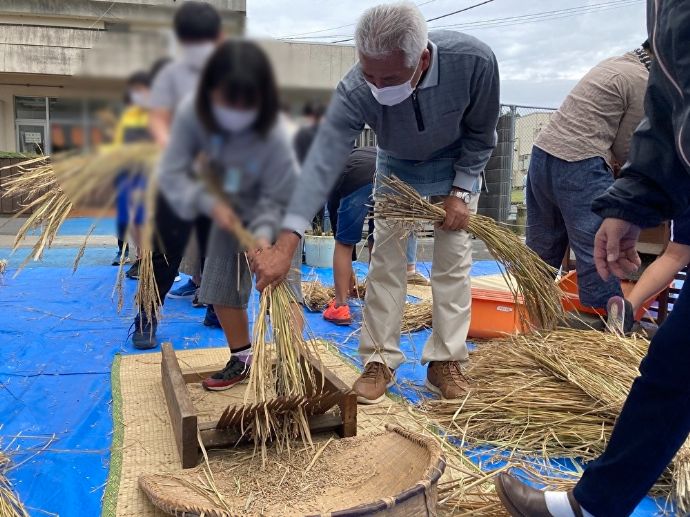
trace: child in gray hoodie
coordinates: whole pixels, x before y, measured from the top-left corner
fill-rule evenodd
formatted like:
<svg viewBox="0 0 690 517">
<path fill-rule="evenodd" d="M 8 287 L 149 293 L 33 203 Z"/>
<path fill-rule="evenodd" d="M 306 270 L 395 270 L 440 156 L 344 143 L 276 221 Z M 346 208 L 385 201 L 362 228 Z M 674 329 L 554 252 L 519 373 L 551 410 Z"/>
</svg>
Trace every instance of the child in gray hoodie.
<svg viewBox="0 0 690 517">
<path fill-rule="evenodd" d="M 191 220 L 201 213 L 210 216 L 213 221 L 199 298 L 204 303 L 213 304 L 231 349 L 231 358 L 224 369 L 203 381 L 203 386 L 211 391 L 228 389 L 248 376 L 251 356 L 251 345 L 247 310 L 252 284 L 249 262 L 252 256 L 274 241 L 297 178 L 298 168 L 292 147 L 284 127 L 278 121 L 279 102 L 276 84 L 268 58 L 256 44 L 246 41 L 234 40 L 221 44 L 207 62 L 195 97 L 186 99 L 176 112 L 169 143 L 161 161 L 158 179 L 161 193 L 181 219 Z M 234 225 L 244 225 L 253 235 L 258 243 L 255 249 L 243 250 L 233 233 Z M 295 262 L 289 280 L 297 299 L 301 302 L 299 262 Z"/>
</svg>

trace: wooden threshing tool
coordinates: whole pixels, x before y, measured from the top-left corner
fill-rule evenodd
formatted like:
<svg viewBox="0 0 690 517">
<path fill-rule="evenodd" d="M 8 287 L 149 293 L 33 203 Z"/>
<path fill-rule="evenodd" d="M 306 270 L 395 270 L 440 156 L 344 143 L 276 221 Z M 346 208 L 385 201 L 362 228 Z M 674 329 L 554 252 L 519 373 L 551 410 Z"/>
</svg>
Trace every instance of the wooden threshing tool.
<svg viewBox="0 0 690 517">
<path fill-rule="evenodd" d="M 162 346 L 161 374 L 164 392 L 180 458 L 183 469 L 197 466 L 199 451 L 199 436 L 205 448 L 228 448 L 251 439 L 250 425 L 257 411 L 263 411 L 264 407 L 260 404 L 232 405 L 226 408 L 216 422 L 199 423 L 197 411 L 192 402 L 187 385 L 218 371 L 222 366 L 205 371 L 182 372 L 171 344 L 166 342 Z M 357 398 L 349 387 L 320 362 L 311 357 L 302 357 L 303 368 L 310 368 L 314 374 L 315 385 L 308 388 L 309 395 L 305 397 L 279 397 L 267 403 L 268 409 L 273 414 L 290 411 L 302 406 L 308 416 L 311 433 L 336 433 L 342 438 L 355 436 L 357 431 Z M 330 412 L 336 405 L 338 410 Z"/>
</svg>

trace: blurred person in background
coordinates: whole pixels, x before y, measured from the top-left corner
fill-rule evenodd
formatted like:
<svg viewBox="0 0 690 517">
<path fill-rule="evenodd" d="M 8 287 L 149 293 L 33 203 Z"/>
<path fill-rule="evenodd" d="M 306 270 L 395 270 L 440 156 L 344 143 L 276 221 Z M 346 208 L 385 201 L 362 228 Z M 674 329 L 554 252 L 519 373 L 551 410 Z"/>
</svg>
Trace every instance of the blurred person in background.
<svg viewBox="0 0 690 517">
<path fill-rule="evenodd" d="M 118 266 L 122 262 L 127 262 L 129 253 L 128 236 L 134 242 L 136 249 L 136 259 L 126 273 L 127 278 L 137 278 L 138 274 L 140 235 L 140 228 L 144 221 L 144 203 L 145 181 L 144 176 L 137 171 L 123 171 L 117 176 L 115 184 L 117 193 L 116 198 L 116 217 L 118 244 L 118 251 L 112 264 Z M 147 71 L 137 71 L 129 77 L 126 84 L 127 88 L 125 96 L 126 107 L 120 117 L 115 130 L 112 145 L 116 146 L 153 140 L 148 128 L 149 118 L 148 111 L 151 77 Z"/>
<path fill-rule="evenodd" d="M 338 325 L 349 325 L 352 321 L 348 300 L 357 283 L 351 263 L 356 259 L 356 245 L 361 241 L 364 222 L 371 210 L 373 185 L 376 168 L 376 147 L 362 147 L 353 149 L 348 159 L 343 172 L 328 200 L 328 207 L 335 240 L 333 259 L 333 272 L 335 288 L 335 299 L 331 301 L 323 314 L 324 319 Z M 371 254 L 373 238 L 369 242 Z"/>
<path fill-rule="evenodd" d="M 360 17 L 354 34 L 358 61 L 339 84 L 306 160 L 276 244 L 256 258 L 257 288 L 262 289 L 288 273 L 292 255 L 303 233 L 337 181 L 358 136 L 367 124 L 377 135 L 377 174 L 395 174 L 421 194 L 443 203 L 447 218 L 435 230 L 432 273 L 433 313 L 434 327 L 420 358 L 427 367 L 427 386 L 443 398 L 454 399 L 465 395 L 469 384 L 461 368 L 469 359 L 466 341 L 470 317 L 472 248 L 469 234 L 465 231 L 471 214 L 476 212 L 483 171 L 496 144 L 496 128 L 500 106 L 498 65 L 490 47 L 472 36 L 452 31 L 428 31 L 424 16 L 412 2 L 402 2 L 371 7 Z M 384 400 L 386 389 L 395 382 L 394 370 L 406 360 L 400 346 L 402 312 L 406 295 L 406 252 L 400 241 L 410 232 L 404 227 L 375 219 L 375 242 L 368 277 L 359 350 L 365 369 L 353 386 L 360 403 L 371 404 Z"/>
<path fill-rule="evenodd" d="M 594 260 L 594 237 L 603 219 L 591 210 L 592 202 L 614 183 L 615 162 L 625 163 L 628 156 L 632 134 L 644 115 L 643 100 L 647 85 L 651 60 L 649 45 L 646 41 L 640 48 L 603 61 L 590 70 L 571 91 L 561 106 L 535 140 L 526 181 L 526 199 L 527 211 L 526 244 L 553 268 L 559 268 L 569 245 L 575 254 L 579 297 L 584 305 L 599 309 L 606 308 L 610 298 L 622 296 L 620 281 L 612 276 L 606 282 L 597 275 Z"/>
<path fill-rule="evenodd" d="M 302 114 L 305 122 L 298 130 L 295 134 L 293 141 L 296 154 L 300 165 L 304 162 L 318 130 L 319 125 L 325 112 L 325 106 L 309 102 L 304 106 Z M 312 230 L 320 234 L 324 229 L 325 205 L 319 211 L 312 220 Z M 331 226 L 333 224 L 331 216 Z"/>
<path fill-rule="evenodd" d="M 252 285 L 249 260 L 274 242 L 297 178 L 298 168 L 289 138 L 279 118 L 278 92 L 270 62 L 264 52 L 255 43 L 238 40 L 222 43 L 212 55 L 203 73 L 195 99 L 185 99 L 175 117 L 169 143 L 161 161 L 159 174 L 160 188 L 178 217 L 191 223 L 201 213 L 213 220 L 200 295 L 201 301 L 214 305 L 230 349 L 230 358 L 224 369 L 204 380 L 202 384 L 207 390 L 226 390 L 248 377 L 251 361 L 251 339 L 247 311 Z M 164 228 L 159 231 L 164 249 L 181 250 L 180 243 L 186 243 L 191 226 L 188 222 L 185 233 L 179 228 Z M 245 251 L 232 231 L 239 225 L 246 227 L 256 239 L 256 248 Z M 301 304 L 301 277 L 298 263 L 288 282 Z M 201 178 L 189 174 L 196 163 L 202 163 Z M 177 266 L 182 254 L 168 255 L 168 260 Z"/>
<path fill-rule="evenodd" d="M 216 9 L 208 3 L 192 1 L 182 3 L 175 15 L 173 24 L 176 36 L 181 48 L 181 54 L 163 67 L 153 82 L 150 99 L 150 112 L 149 127 L 155 141 L 163 148 L 167 147 L 174 113 L 183 99 L 194 94 L 205 62 L 222 39 L 221 18 Z M 201 213 L 191 222 L 182 220 L 176 213 L 165 194 L 158 194 L 155 225 L 158 231 L 178 231 L 187 236 L 185 240 L 175 240 L 170 243 L 182 248 L 154 249 L 154 273 L 162 301 L 168 295 L 178 271 L 180 260 L 168 260 L 165 256 L 176 257 L 184 253 L 190 233 L 190 225 L 194 227 L 199 247 L 199 252 L 202 269 L 211 222 L 207 215 Z M 150 321 L 138 311 L 135 322 L 132 340 L 135 348 L 146 349 L 157 347 L 156 336 L 157 321 Z M 204 322 L 212 326 L 219 325 L 212 307 L 208 307 Z M 193 298 L 199 285 L 192 283 L 185 292 L 177 292 L 178 297 Z"/>
</svg>

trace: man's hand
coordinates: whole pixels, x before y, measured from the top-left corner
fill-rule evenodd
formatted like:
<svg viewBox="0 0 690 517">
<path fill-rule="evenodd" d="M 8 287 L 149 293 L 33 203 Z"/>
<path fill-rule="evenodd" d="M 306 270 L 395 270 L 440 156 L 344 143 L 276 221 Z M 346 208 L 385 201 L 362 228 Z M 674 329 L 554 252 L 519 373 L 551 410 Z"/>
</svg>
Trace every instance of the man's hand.
<svg viewBox="0 0 690 517">
<path fill-rule="evenodd" d="M 636 245 L 641 228 L 623 220 L 612 218 L 607 218 L 603 222 L 595 237 L 594 250 L 594 258 L 597 271 L 603 280 L 608 280 L 611 273 L 619 278 L 624 278 L 638 269 L 641 262 L 636 250 Z"/>
<path fill-rule="evenodd" d="M 217 201 L 213 207 L 212 213 L 211 215 L 213 220 L 220 228 L 229 232 L 232 232 L 239 221 L 237 216 L 230 206 L 221 201 Z"/>
<path fill-rule="evenodd" d="M 256 275 L 256 288 L 260 291 L 285 277 L 289 271 L 293 255 L 297 246 L 300 242 L 300 238 L 292 232 L 287 231 L 283 231 L 274 246 L 255 255 L 252 268 Z"/>
<path fill-rule="evenodd" d="M 444 221 L 440 228 L 447 231 L 454 231 L 466 229 L 469 223 L 470 211 L 468 205 L 462 200 L 454 196 L 447 196 L 444 201 L 444 208 L 446 212 L 446 216 Z"/>
</svg>

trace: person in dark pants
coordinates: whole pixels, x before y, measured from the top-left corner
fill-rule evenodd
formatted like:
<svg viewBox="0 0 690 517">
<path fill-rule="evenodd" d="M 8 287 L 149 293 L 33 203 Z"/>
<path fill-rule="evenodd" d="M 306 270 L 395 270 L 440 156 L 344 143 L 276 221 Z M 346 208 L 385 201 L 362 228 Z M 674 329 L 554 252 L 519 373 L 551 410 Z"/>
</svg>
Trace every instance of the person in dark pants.
<svg viewBox="0 0 690 517">
<path fill-rule="evenodd" d="M 181 57 L 164 64 L 151 85 L 149 129 L 155 141 L 163 148 L 167 147 L 174 113 L 182 100 L 195 91 L 205 62 L 223 37 L 220 15 L 214 7 L 205 2 L 187 1 L 177 10 L 174 20 L 175 35 L 182 48 Z M 154 272 L 161 300 L 165 299 L 172 286 L 190 236 L 190 228 L 196 228 L 202 269 L 211 220 L 203 215 L 193 224 L 174 215 L 174 211 L 163 197 L 159 196 L 157 203 L 159 209 L 155 216 L 156 234 L 154 238 L 153 260 Z M 134 347 L 140 349 L 151 349 L 157 346 L 156 337 L 157 321 L 149 321 L 139 310 L 135 322 L 132 340 Z M 218 320 L 212 307 L 208 307 L 204 320 L 204 325 L 219 327 Z M 190 297 L 194 295 L 194 288 Z"/>
<path fill-rule="evenodd" d="M 627 160 L 632 133 L 644 115 L 643 104 L 651 56 L 646 41 L 641 47 L 622 55 L 606 59 L 591 69 L 576 85 L 536 139 L 530 161 L 526 187 L 527 222 L 526 243 L 546 262 L 557 269 L 561 264 L 569 244 L 575 254 L 580 302 L 588 306 L 603 310 L 612 296 L 622 296 L 620 282 L 614 277 L 605 282 L 597 275 L 593 257 L 594 237 L 601 223 L 601 218 L 590 210 L 592 201 L 614 183 L 613 167 L 616 162 L 623 163 Z"/>
<path fill-rule="evenodd" d="M 634 381 L 604 453 L 588 465 L 573 492 L 543 492 L 530 488 L 511 476 L 502 474 L 496 480 L 497 493 L 512 516 L 555 517 L 578 515 L 601 517 L 627 517 L 653 485 L 685 441 L 690 431 L 690 341 L 687 334 L 690 317 L 690 281 L 685 283 L 671 314 L 653 338 L 647 355 L 640 365 L 640 376 Z M 638 268 L 641 262 L 635 248 L 641 227 L 651 227 L 680 215 L 690 206 L 690 2 L 666 0 L 648 0 L 648 29 L 655 61 L 652 65 L 645 103 L 645 118 L 634 134 L 629 161 L 612 187 L 593 202 L 593 210 L 604 219 L 595 239 L 595 258 L 597 270 L 604 280 L 614 275 L 620 278 Z"/>
<path fill-rule="evenodd" d="M 298 161 L 300 165 L 304 163 L 315 137 L 322 119 L 325 113 L 325 105 L 310 103 L 305 104 L 302 115 L 307 119 L 307 124 L 301 127 L 294 136 L 293 144 Z M 324 225 L 325 207 L 322 207 L 312 220 L 312 229 L 324 230 Z"/>
</svg>

